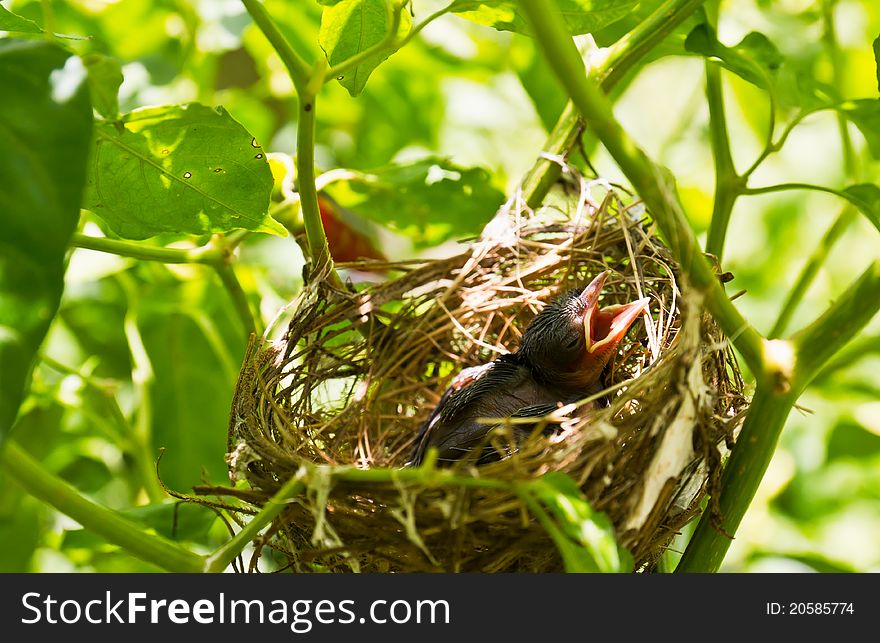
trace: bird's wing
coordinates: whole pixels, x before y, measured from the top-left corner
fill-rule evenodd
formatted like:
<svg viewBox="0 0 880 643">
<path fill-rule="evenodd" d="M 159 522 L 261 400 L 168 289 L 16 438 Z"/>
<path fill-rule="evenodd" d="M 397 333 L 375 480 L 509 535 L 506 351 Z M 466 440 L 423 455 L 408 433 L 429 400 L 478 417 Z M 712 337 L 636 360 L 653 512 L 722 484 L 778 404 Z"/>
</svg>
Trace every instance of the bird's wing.
<svg viewBox="0 0 880 643">
<path fill-rule="evenodd" d="M 409 463 L 415 465 L 420 463 L 427 445 L 431 430 L 439 421 L 448 422 L 461 410 L 486 393 L 521 376 L 521 366 L 512 356 L 507 355 L 485 364 L 464 369 L 455 377 L 432 412 L 420 427 L 415 441 L 416 447 Z"/>
<path fill-rule="evenodd" d="M 559 408 L 558 404 L 545 403 L 532 405 L 521 408 L 511 415 L 511 417 L 519 418 L 538 417 L 546 416 Z"/>
<path fill-rule="evenodd" d="M 443 397 L 437 407 L 441 420 L 447 422 L 453 419 L 462 410 L 490 391 L 497 392 L 501 386 L 509 385 L 521 378 L 523 374 L 523 367 L 512 355 L 505 355 L 487 364 L 463 370 L 455 379 L 447 391 L 448 395 L 444 401 Z"/>
</svg>

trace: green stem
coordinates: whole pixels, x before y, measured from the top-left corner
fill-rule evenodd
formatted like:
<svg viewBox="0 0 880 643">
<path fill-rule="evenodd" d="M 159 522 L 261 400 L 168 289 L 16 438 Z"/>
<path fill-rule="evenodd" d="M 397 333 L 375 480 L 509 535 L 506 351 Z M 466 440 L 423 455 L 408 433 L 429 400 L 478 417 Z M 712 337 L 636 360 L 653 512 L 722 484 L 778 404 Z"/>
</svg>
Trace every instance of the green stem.
<svg viewBox="0 0 880 643">
<path fill-rule="evenodd" d="M 704 512 L 695 532 L 677 567 L 675 572 L 714 572 L 719 569 L 732 540 L 727 534 L 734 535 L 758 488 L 775 450 L 778 439 L 796 397 L 792 392 L 780 395 L 774 392 L 773 387 L 759 385 L 751 402 L 748 414 L 734 449 L 725 467 L 721 480 L 722 491 L 718 500 L 719 514 L 709 511 Z M 720 514 L 720 524 L 716 526 L 713 521 Z"/>
<path fill-rule="evenodd" d="M 723 93 L 720 68 L 708 59 L 705 63 L 707 101 L 709 110 L 709 130 L 715 170 L 715 183 L 713 212 L 707 238 L 706 251 L 716 256 L 720 262 L 722 258 L 726 234 L 730 218 L 738 193 L 737 189 L 739 178 L 736 173 L 731 153 L 723 100 Z"/>
<path fill-rule="evenodd" d="M 815 376 L 830 358 L 856 335 L 872 318 L 880 308 L 880 260 L 875 260 L 860 276 L 820 317 L 792 337 L 797 357 L 794 386 L 803 389 Z"/>
<path fill-rule="evenodd" d="M 237 534 L 206 558 L 204 571 L 211 573 L 219 573 L 224 571 L 231 562 L 235 559 L 248 543 L 254 540 L 262 529 L 271 523 L 278 514 L 290 503 L 291 499 L 298 495 L 304 490 L 306 485 L 305 478 L 306 469 L 302 469 L 292 477 L 266 503 L 257 515 L 252 518 Z"/>
<path fill-rule="evenodd" d="M 858 207 L 861 203 L 845 191 L 823 186 L 806 183 L 794 182 L 790 182 L 767 186 L 755 187 L 756 188 L 749 187 L 743 188 L 741 193 L 745 195 L 758 195 L 776 192 L 796 190 L 803 190 L 820 192 L 835 195 L 849 202 Z"/>
<path fill-rule="evenodd" d="M 255 23 L 265 36 L 277 53 L 285 66 L 298 92 L 308 84 L 311 72 L 305 61 L 300 57 L 277 27 L 263 5 L 259 0 L 242 0 L 243 4 Z"/>
<path fill-rule="evenodd" d="M 809 326 L 796 334 L 791 343 L 777 341 L 777 358 L 791 375 L 786 382 L 760 382 L 735 447 L 724 469 L 718 501 L 720 524 L 714 526 L 712 512 L 705 512 L 676 571 L 687 572 L 712 572 L 718 570 L 730 545 L 730 537 L 724 534 L 734 534 L 753 499 L 772 457 L 786 419 L 793 405 L 804 389 L 836 352 L 867 324 L 880 308 L 880 261 L 875 261 L 839 298 L 831 308 Z"/>
<path fill-rule="evenodd" d="M 257 325 L 254 317 L 246 294 L 236 276 L 234 270 L 230 264 L 226 263 L 222 263 L 214 266 L 218 276 L 231 297 L 233 305 L 244 327 L 245 331 L 248 336 L 252 333 L 257 333 Z"/>
<path fill-rule="evenodd" d="M 157 247 L 145 244 L 84 235 L 76 232 L 70 244 L 75 247 L 114 254 L 144 260 L 175 264 L 191 263 L 195 264 L 216 265 L 222 261 L 223 255 L 221 250 L 210 244 L 199 248 L 191 249 L 184 249 Z"/>
<path fill-rule="evenodd" d="M 143 527 L 124 519 L 116 512 L 86 498 L 66 482 L 48 472 L 14 441 L 10 440 L 5 445 L 0 457 L 6 472 L 30 494 L 75 520 L 84 527 L 123 548 L 133 556 L 172 572 L 201 572 L 204 567 L 204 558 L 158 535 L 146 533 Z"/>
<path fill-rule="evenodd" d="M 782 336 L 785 332 L 795 311 L 827 258 L 832 248 L 846 230 L 858 216 L 858 209 L 848 204 L 843 209 L 823 237 L 818 246 L 806 262 L 787 297 L 785 302 L 773 327 L 769 334 L 769 338 L 777 338 Z"/>
<path fill-rule="evenodd" d="M 765 378 L 764 339 L 742 316 L 726 295 L 717 277 L 700 251 L 676 194 L 674 183 L 668 173 L 654 164 L 620 126 L 614 117 L 608 100 L 596 85 L 587 78 L 582 60 L 571 38 L 567 35 L 558 13 L 538 0 L 520 0 L 521 4 L 528 16 L 549 64 L 567 90 L 574 103 L 644 201 L 689 280 L 692 291 L 700 292 L 705 298 L 706 305 L 726 334 L 737 348 L 758 380 Z"/>
<path fill-rule="evenodd" d="M 320 214 L 315 181 L 314 152 L 315 110 L 316 96 L 303 93 L 300 97 L 300 111 L 297 132 L 297 152 L 296 159 L 297 183 L 302 213 L 310 255 L 313 262 L 311 279 L 327 278 L 332 286 L 339 290 L 344 290 L 344 284 L 334 268 Z"/>
<path fill-rule="evenodd" d="M 813 253 L 801 272 L 785 303 L 771 332 L 771 337 L 777 337 L 783 334 L 793 314 L 833 247 L 849 226 L 856 219 L 857 211 L 852 205 L 845 207 L 822 238 L 819 246 Z M 832 2 L 822 1 L 823 19 L 825 26 L 823 37 L 832 65 L 834 84 L 839 87 L 843 79 L 843 67 L 837 42 L 833 16 Z M 854 180 L 858 180 L 856 158 L 849 132 L 846 118 L 838 111 L 837 117 L 846 174 Z"/>
<path fill-rule="evenodd" d="M 455 2 L 434 12 L 414 27 L 399 43 L 398 47 L 402 47 L 415 37 L 428 25 L 440 17 L 450 12 L 454 8 Z"/>
<path fill-rule="evenodd" d="M 848 368 L 856 362 L 869 355 L 880 354 L 880 334 L 870 336 L 860 337 L 847 344 L 830 359 L 826 363 L 814 377 L 814 381 L 825 379 L 835 372 L 841 369 Z"/>
<path fill-rule="evenodd" d="M 609 93 L 625 75 L 630 70 L 647 54 L 699 7 L 706 0 L 669 0 L 633 29 L 610 47 L 603 63 L 590 70 L 590 77 L 598 80 L 604 92 Z M 558 119 L 543 149 L 546 154 L 538 159 L 523 179 L 523 199 L 530 208 L 538 208 L 560 175 L 561 169 L 558 163 L 545 157 L 557 158 L 565 157 L 573 148 L 582 132 L 582 123 L 578 112 L 573 103 L 569 102 Z"/>
<path fill-rule="evenodd" d="M 316 94 L 325 76 L 326 69 L 319 65 L 313 73 L 299 57 L 261 4 L 255 0 L 241 0 L 256 23 L 285 64 L 296 89 L 299 101 L 299 116 L 297 126 L 297 147 L 296 162 L 297 184 L 313 272 L 311 279 L 326 278 L 335 289 L 344 290 L 344 284 L 334 268 L 318 207 L 314 163 L 314 141 Z"/>
<path fill-rule="evenodd" d="M 345 60 L 326 71 L 324 78 L 324 82 L 341 76 L 366 60 L 383 52 L 390 48 L 399 49 L 402 43 L 396 42 L 401 20 L 401 14 L 404 9 L 404 5 L 399 3 L 392 6 L 386 3 L 385 8 L 391 19 L 387 33 L 381 41 Z"/>
</svg>

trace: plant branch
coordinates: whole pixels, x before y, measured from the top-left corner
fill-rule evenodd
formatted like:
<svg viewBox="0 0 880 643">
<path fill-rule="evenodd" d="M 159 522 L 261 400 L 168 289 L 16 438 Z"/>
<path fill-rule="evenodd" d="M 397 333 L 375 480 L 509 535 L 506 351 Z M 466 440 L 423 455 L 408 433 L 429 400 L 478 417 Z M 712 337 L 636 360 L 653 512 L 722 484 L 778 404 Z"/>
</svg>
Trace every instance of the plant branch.
<svg viewBox="0 0 880 643">
<path fill-rule="evenodd" d="M 316 94 L 326 76 L 326 62 L 323 58 L 314 71 L 309 69 L 277 27 L 263 5 L 255 0 L 242 0 L 249 13 L 283 61 L 295 86 L 299 101 L 299 110 L 297 128 L 296 178 L 313 272 L 311 278 L 327 278 L 336 289 L 344 290 L 344 284 L 334 268 L 320 214 L 315 183 L 314 154 L 314 141 Z"/>
<path fill-rule="evenodd" d="M 298 92 L 309 83 L 311 72 L 309 66 L 296 52 L 275 24 L 263 5 L 259 0 L 242 0 L 243 4 L 255 23 L 265 36 L 281 59 L 287 70 Z"/>
<path fill-rule="evenodd" d="M 416 36 L 428 25 L 440 17 L 448 13 L 453 9 L 455 2 L 452 3 L 436 11 L 419 23 L 400 41 L 398 46 L 402 47 Z"/>
<path fill-rule="evenodd" d="M 254 540 L 262 529 L 271 523 L 278 514 L 288 505 L 291 500 L 305 489 L 306 484 L 305 480 L 307 469 L 302 468 L 287 481 L 266 503 L 260 511 L 237 533 L 233 537 L 205 559 L 204 571 L 211 573 L 221 573 L 236 558 L 248 543 Z"/>
<path fill-rule="evenodd" d="M 397 38 L 401 20 L 401 16 L 405 4 L 397 2 L 392 5 L 385 4 L 386 13 L 390 20 L 389 28 L 384 38 L 377 43 L 363 50 L 351 57 L 328 69 L 325 73 L 323 83 L 341 76 L 366 60 L 390 48 L 398 49 L 402 44 Z"/>
<path fill-rule="evenodd" d="M 338 290 L 345 290 L 344 285 L 334 267 L 320 213 L 317 197 L 314 162 L 314 140 L 316 95 L 300 94 L 300 111 L 297 129 L 297 152 L 296 157 L 297 187 L 310 255 L 313 263 L 310 279 L 327 278 L 331 285 Z"/>
<path fill-rule="evenodd" d="M 777 319 L 769 334 L 770 338 L 779 338 L 785 333 L 794 313 L 828 256 L 832 248 L 858 215 L 858 211 L 852 204 L 847 204 L 826 232 L 802 269 L 792 288 L 788 294 Z"/>
<path fill-rule="evenodd" d="M 140 243 L 97 237 L 75 233 L 70 244 L 75 247 L 144 260 L 175 264 L 191 263 L 196 264 L 215 265 L 222 260 L 222 250 L 211 244 L 193 249 L 185 249 L 158 247 Z"/>
<path fill-rule="evenodd" d="M 700 251 L 676 195 L 674 183 L 668 172 L 655 165 L 626 133 L 615 119 L 608 100 L 595 83 L 587 79 L 583 62 L 572 40 L 565 31 L 559 14 L 537 0 L 520 0 L 550 65 L 568 92 L 574 103 L 644 201 L 689 280 L 692 289 L 703 294 L 707 306 L 725 333 L 737 348 L 758 381 L 770 374 L 764 372 L 764 339 L 742 316 L 726 295 L 717 277 Z"/>
<path fill-rule="evenodd" d="M 797 357 L 794 386 L 801 390 L 810 382 L 830 358 L 857 334 L 873 317 L 880 309 L 880 260 L 875 260 L 849 288 L 817 319 L 792 337 Z"/>
<path fill-rule="evenodd" d="M 709 110 L 709 130 L 715 170 L 715 184 L 712 216 L 707 237 L 706 251 L 716 256 L 720 262 L 723 254 L 725 238 L 734 204 L 738 195 L 737 191 L 739 178 L 736 173 L 731 153 L 724 106 L 720 67 L 707 59 L 705 65 L 707 102 Z"/>
<path fill-rule="evenodd" d="M 676 570 L 682 572 L 711 572 L 718 571 L 732 539 L 727 535 L 735 533 L 758 488 L 775 451 L 778 440 L 791 408 L 804 389 L 836 352 L 870 321 L 880 308 L 880 261 L 875 261 L 837 301 L 834 305 L 812 324 L 798 333 L 791 342 L 773 341 L 776 357 L 783 369 L 791 373 L 791 377 L 779 386 L 768 381 L 759 383 L 741 432 L 723 473 L 717 508 L 719 513 L 705 512 Z M 713 521 L 719 514 L 718 525 Z"/>
<path fill-rule="evenodd" d="M 703 513 L 693 537 L 689 543 L 676 569 L 676 573 L 687 572 L 714 572 L 718 570 L 730 546 L 731 536 L 735 534 L 758 488 L 775 450 L 779 436 L 796 398 L 793 392 L 781 395 L 774 392 L 773 386 L 759 384 L 735 447 L 725 466 L 720 483 L 722 490 L 717 502 L 717 513 L 708 509 Z"/>
<path fill-rule="evenodd" d="M 794 182 L 757 187 L 746 187 L 742 189 L 742 194 L 747 195 L 758 195 L 776 192 L 796 190 L 803 190 L 820 192 L 835 195 L 857 206 L 860 205 L 858 201 L 853 199 L 853 197 L 844 191 L 833 188 L 806 183 Z"/>
<path fill-rule="evenodd" d="M 257 333 L 257 325 L 245 292 L 239 282 L 232 266 L 225 262 L 214 266 L 215 270 L 223 285 L 228 292 L 232 301 L 234 307 L 244 327 L 245 331 L 248 336 L 252 333 Z"/>
<path fill-rule="evenodd" d="M 81 525 L 124 549 L 133 556 L 172 572 L 198 572 L 203 570 L 204 558 L 159 535 L 146 533 L 143 527 L 122 517 L 116 512 L 86 498 L 65 481 L 49 473 L 13 440 L 8 440 L 0 454 L 5 470 L 31 495 L 77 521 Z"/>
<path fill-rule="evenodd" d="M 610 47 L 603 62 L 590 70 L 590 77 L 596 79 L 607 94 L 638 62 L 696 10 L 706 0 L 669 0 L 633 29 Z M 560 176 L 560 164 L 550 159 L 566 157 L 582 134 L 582 122 L 579 114 L 573 103 L 568 102 L 552 131 L 543 149 L 545 153 L 532 166 L 522 181 L 522 191 L 524 200 L 529 207 L 536 208 L 541 205 L 552 186 Z"/>
</svg>

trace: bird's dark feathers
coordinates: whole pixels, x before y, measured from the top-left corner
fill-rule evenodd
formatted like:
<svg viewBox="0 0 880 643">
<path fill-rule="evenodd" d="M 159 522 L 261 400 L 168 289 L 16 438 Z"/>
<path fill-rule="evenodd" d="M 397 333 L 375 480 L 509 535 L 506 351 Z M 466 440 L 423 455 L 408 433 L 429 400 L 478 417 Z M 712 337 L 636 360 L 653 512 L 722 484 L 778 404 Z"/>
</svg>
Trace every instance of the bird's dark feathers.
<svg viewBox="0 0 880 643">
<path fill-rule="evenodd" d="M 439 405 L 441 421 L 448 422 L 454 419 L 462 409 L 469 406 L 479 398 L 489 392 L 496 392 L 500 386 L 509 386 L 524 376 L 524 365 L 517 354 L 510 354 L 501 356 L 489 364 L 473 367 L 462 372 L 448 390 L 450 394 L 445 403 L 441 400 Z M 472 380 L 457 384 L 463 377 L 473 376 L 467 371 L 481 369 Z"/>
<path fill-rule="evenodd" d="M 455 461 L 474 449 L 478 455 L 477 465 L 503 456 L 491 448 L 482 449 L 493 426 L 480 422 L 484 418 L 519 417 L 539 417 L 549 414 L 562 404 L 566 404 L 602 389 L 599 381 L 585 382 L 578 378 L 577 366 L 586 348 L 583 320 L 586 306 L 578 291 L 571 291 L 548 304 L 531 322 L 525 330 L 519 350 L 515 353 L 502 356 L 487 364 L 465 369 L 457 375 L 419 431 L 410 464 L 420 464 L 429 446 L 437 447 L 439 461 Z M 527 426 L 518 426 L 513 429 L 515 435 L 528 435 L 532 429 Z M 551 431 L 558 426 L 550 424 L 544 428 Z"/>
</svg>

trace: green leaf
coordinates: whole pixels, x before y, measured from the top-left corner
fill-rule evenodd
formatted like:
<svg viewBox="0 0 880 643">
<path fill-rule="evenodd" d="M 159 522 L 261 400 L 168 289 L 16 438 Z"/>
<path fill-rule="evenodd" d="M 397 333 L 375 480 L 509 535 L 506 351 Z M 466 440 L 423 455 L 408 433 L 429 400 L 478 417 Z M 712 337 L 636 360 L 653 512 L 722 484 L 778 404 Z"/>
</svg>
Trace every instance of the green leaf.
<svg viewBox="0 0 880 643">
<path fill-rule="evenodd" d="M 860 210 L 879 231 L 880 229 L 880 187 L 874 184 L 864 183 L 847 187 L 843 191 L 844 196 Z"/>
<path fill-rule="evenodd" d="M 229 231 L 239 228 L 285 236 L 286 230 L 267 214 L 273 180 L 265 155 L 255 139 L 221 107 L 214 109 L 198 104 L 146 108 L 129 113 L 116 122 L 100 122 L 96 125 L 94 150 L 89 165 L 88 188 L 83 206 L 101 217 L 117 235 L 129 239 L 144 239 L 164 232 L 197 234 Z"/>
<path fill-rule="evenodd" d="M 773 43 L 764 35 L 758 32 L 750 32 L 736 46 L 728 47 L 719 42 L 709 26 L 704 23 L 694 28 L 688 36 L 685 43 L 685 50 L 710 58 L 717 59 L 724 68 L 739 76 L 748 82 L 765 89 L 771 89 L 773 75 L 782 64 L 783 58 Z"/>
<path fill-rule="evenodd" d="M 412 26 L 411 17 L 405 8 L 390 9 L 385 0 L 344 0 L 332 6 L 327 6 L 322 15 L 319 42 L 331 66 L 339 64 L 382 42 L 392 27 L 393 11 L 398 11 L 400 15 L 397 38 L 401 38 L 408 34 Z M 397 50 L 397 44 L 393 44 L 363 61 L 348 71 L 339 78 L 340 84 L 347 89 L 352 96 L 356 96 L 361 92 L 374 69 Z"/>
<path fill-rule="evenodd" d="M 149 308 L 139 316 L 138 323 L 155 375 L 151 388 L 153 454 L 165 447 L 159 470 L 163 482 L 173 489 L 185 491 L 206 479 L 218 481 L 226 479 L 227 474 L 224 459 L 226 447 L 226 430 L 235 382 L 236 372 L 228 370 L 201 328 L 189 314 L 159 304 L 163 295 L 168 299 L 178 298 L 177 306 L 200 307 L 218 323 L 226 317 L 222 339 L 226 345 L 236 347 L 236 361 L 240 364 L 244 348 L 228 314 L 223 315 L 227 300 L 217 283 L 209 282 L 200 287 L 191 283 L 184 289 L 158 288 L 152 292 Z"/>
<path fill-rule="evenodd" d="M 334 183 L 331 190 L 333 196 L 344 206 L 365 217 L 392 228 L 406 235 L 419 247 L 430 247 L 451 238 L 478 234 L 504 201 L 505 195 L 492 185 L 490 175 L 482 168 L 463 168 L 446 159 L 432 157 L 405 164 L 388 166 L 372 171 L 363 179 L 354 179 L 344 184 Z"/>
<path fill-rule="evenodd" d="M 123 76 L 119 62 L 115 59 L 101 54 L 93 53 L 84 56 L 82 60 L 88 72 L 88 80 L 92 104 L 95 110 L 105 118 L 114 119 L 118 114 L 118 90 L 123 81 Z"/>
<path fill-rule="evenodd" d="M 4 31 L 24 33 L 32 33 L 37 34 L 42 33 L 42 29 L 37 24 L 30 20 L 12 13 L 0 5 L 0 30 Z"/>
<path fill-rule="evenodd" d="M 0 396 L 0 441 L 4 438 L 15 418 L 29 378 L 33 359 L 58 308 L 63 286 L 65 252 L 78 221 L 92 126 L 92 111 L 89 103 L 85 71 L 79 58 L 46 41 L 0 40 L 0 87 L 8 88 L 0 102 L 0 208 L 4 222 L 0 229 Z"/>
<path fill-rule="evenodd" d="M 570 33 L 574 35 L 588 33 L 601 29 L 627 16 L 638 6 L 639 2 L 624 0 L 557 0 L 556 4 Z M 452 5 L 452 11 L 462 17 L 479 24 L 492 27 L 500 31 L 510 31 L 523 34 L 530 34 L 530 27 L 517 2 L 513 0 L 507 1 L 479 0 L 455 0 Z"/>
<path fill-rule="evenodd" d="M 567 571 L 604 572 L 632 572 L 633 561 L 631 555 L 617 545 L 614 528 L 607 516 L 592 509 L 574 480 L 560 472 L 552 472 L 535 481 L 531 486 L 532 492 L 541 503 L 548 508 L 569 541 L 559 549 L 566 560 Z M 557 545 L 562 544 L 556 539 Z"/>
<path fill-rule="evenodd" d="M 855 124 L 865 138 L 871 155 L 875 159 L 880 159 L 880 99 L 864 99 L 860 100 L 848 101 L 840 105 L 837 109 Z"/>
</svg>

